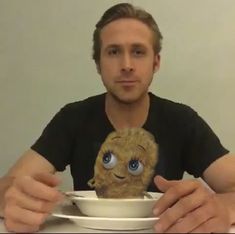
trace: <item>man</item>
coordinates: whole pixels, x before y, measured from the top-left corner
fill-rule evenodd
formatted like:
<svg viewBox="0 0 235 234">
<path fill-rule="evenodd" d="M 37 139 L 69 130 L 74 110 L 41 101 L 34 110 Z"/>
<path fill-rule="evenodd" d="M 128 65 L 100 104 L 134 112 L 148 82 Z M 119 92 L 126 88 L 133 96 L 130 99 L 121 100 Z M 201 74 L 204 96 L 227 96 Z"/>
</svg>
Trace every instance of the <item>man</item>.
<svg viewBox="0 0 235 234">
<path fill-rule="evenodd" d="M 114 6 L 107 10 L 97 24 L 94 36 L 93 57 L 107 92 L 82 101 L 69 104 L 60 110 L 45 129 L 40 137 L 30 149 L 18 161 L 1 180 L 0 189 L 2 213 L 7 229 L 11 231 L 22 232 L 33 232 L 38 230 L 40 226 L 56 205 L 64 196 L 55 188 L 59 183 L 58 178 L 53 174 L 57 171 L 63 171 L 68 164 L 71 168 L 75 190 L 89 189 L 87 182 L 93 175 L 93 168 L 98 149 L 108 133 L 116 129 L 143 127 L 154 135 L 159 146 L 159 161 L 157 165 L 153 183 L 149 186 L 149 190 L 159 190 L 165 193 L 155 206 L 154 214 L 161 217 L 154 227 L 156 232 L 227 232 L 231 224 L 235 223 L 235 160 L 221 144 L 218 138 L 204 121 L 189 107 L 160 98 L 148 92 L 154 73 L 158 71 L 160 66 L 160 54 L 162 36 L 152 16 L 142 10 L 134 8 L 132 5 L 123 3 Z M 185 170 L 197 177 L 202 176 L 216 193 L 208 189 L 196 180 L 181 180 Z"/>
</svg>

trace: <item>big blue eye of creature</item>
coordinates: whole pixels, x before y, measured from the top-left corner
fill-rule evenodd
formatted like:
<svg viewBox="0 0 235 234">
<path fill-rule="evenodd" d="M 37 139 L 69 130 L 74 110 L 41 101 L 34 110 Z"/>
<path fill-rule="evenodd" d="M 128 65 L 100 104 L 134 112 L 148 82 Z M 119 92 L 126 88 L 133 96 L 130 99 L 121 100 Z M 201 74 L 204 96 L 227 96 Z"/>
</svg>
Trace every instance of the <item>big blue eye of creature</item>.
<svg viewBox="0 0 235 234">
<path fill-rule="evenodd" d="M 131 173 L 133 175 L 140 175 L 143 171 L 144 167 L 142 163 L 138 160 L 134 159 L 133 159 L 129 161 L 128 168 L 129 173 Z"/>
<path fill-rule="evenodd" d="M 117 159 L 116 156 L 109 151 L 107 152 L 105 152 L 103 156 L 103 165 L 106 169 L 110 169 L 114 168 L 117 163 Z"/>
</svg>

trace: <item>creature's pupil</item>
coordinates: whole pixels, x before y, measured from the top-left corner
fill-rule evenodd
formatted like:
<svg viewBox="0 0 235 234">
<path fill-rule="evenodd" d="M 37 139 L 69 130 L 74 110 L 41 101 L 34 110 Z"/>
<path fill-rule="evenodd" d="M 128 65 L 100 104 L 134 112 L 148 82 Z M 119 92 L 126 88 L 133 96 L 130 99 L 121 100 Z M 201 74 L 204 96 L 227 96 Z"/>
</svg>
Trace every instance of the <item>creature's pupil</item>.
<svg viewBox="0 0 235 234">
<path fill-rule="evenodd" d="M 139 165 L 139 161 L 137 160 L 131 160 L 129 163 L 129 167 L 131 170 L 135 170 L 138 169 Z"/>
<path fill-rule="evenodd" d="M 108 151 L 108 153 L 105 153 L 103 157 L 103 163 L 109 163 L 111 159 L 111 155 Z"/>
</svg>

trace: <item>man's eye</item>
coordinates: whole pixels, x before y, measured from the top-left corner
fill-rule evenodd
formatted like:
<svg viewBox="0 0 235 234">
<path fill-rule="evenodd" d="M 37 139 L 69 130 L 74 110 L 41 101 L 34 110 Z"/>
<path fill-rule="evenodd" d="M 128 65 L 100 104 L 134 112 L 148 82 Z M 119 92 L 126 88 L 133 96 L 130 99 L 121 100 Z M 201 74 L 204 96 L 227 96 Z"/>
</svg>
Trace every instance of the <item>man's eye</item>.
<svg viewBox="0 0 235 234">
<path fill-rule="evenodd" d="M 133 54 L 136 56 L 143 56 L 145 53 L 146 52 L 140 49 L 137 49 L 133 51 Z"/>
<path fill-rule="evenodd" d="M 114 49 L 110 49 L 108 52 L 108 54 L 112 56 L 113 55 L 117 55 L 119 53 L 118 49 L 112 48 Z"/>
</svg>

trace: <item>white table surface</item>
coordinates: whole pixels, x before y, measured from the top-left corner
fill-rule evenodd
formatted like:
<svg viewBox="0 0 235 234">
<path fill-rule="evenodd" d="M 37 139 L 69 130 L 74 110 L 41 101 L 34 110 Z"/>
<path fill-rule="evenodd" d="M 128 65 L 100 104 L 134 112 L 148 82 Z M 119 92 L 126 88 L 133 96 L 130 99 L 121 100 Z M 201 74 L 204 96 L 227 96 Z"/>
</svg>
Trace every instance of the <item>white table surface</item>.
<svg viewBox="0 0 235 234">
<path fill-rule="evenodd" d="M 54 217 L 50 217 L 41 228 L 42 229 L 38 232 L 36 233 L 66 233 L 98 233 L 122 233 L 120 232 L 127 233 L 152 233 L 154 232 L 153 229 L 129 231 L 123 231 L 117 230 L 119 231 L 111 230 L 101 230 L 85 228 L 79 226 L 73 222 L 68 219 Z M 7 231 L 5 228 L 3 219 L 0 219 L 0 233 L 7 233 Z"/>
<path fill-rule="evenodd" d="M 120 230 L 116 231 L 112 231 L 108 230 L 107 231 L 103 230 L 99 230 L 84 228 L 79 226 L 68 219 L 58 218 L 54 217 L 50 217 L 45 223 L 42 227 L 40 231 L 37 233 L 65 233 L 63 232 L 70 233 L 109 233 L 116 232 L 121 233 L 121 231 Z M 146 230 L 127 231 L 123 231 L 123 233 L 128 233 L 126 232 L 133 233 L 151 233 L 155 232 L 151 229 Z M 5 228 L 4 224 L 3 219 L 0 219 L 0 233 L 6 233 L 7 231 Z M 235 226 L 232 226 L 229 232 L 230 233 L 235 233 Z"/>
<path fill-rule="evenodd" d="M 87 228 L 80 226 L 76 223 L 69 219 L 60 217 L 50 216 L 42 226 L 39 232 L 36 233 L 154 233 L 154 229 L 134 230 L 101 230 L 97 229 Z M 64 203 L 57 207 L 54 211 L 56 213 L 62 209 L 64 214 L 72 214 L 76 215 L 80 214 L 77 209 L 76 206 L 73 206 L 70 201 L 65 201 Z M 0 233 L 7 233 L 7 231 L 4 225 L 4 221 L 1 217 L 0 220 Z M 235 233 L 235 225 L 230 228 L 229 232 L 231 233 Z M 94 222 L 93 225 L 95 224 Z"/>
</svg>

